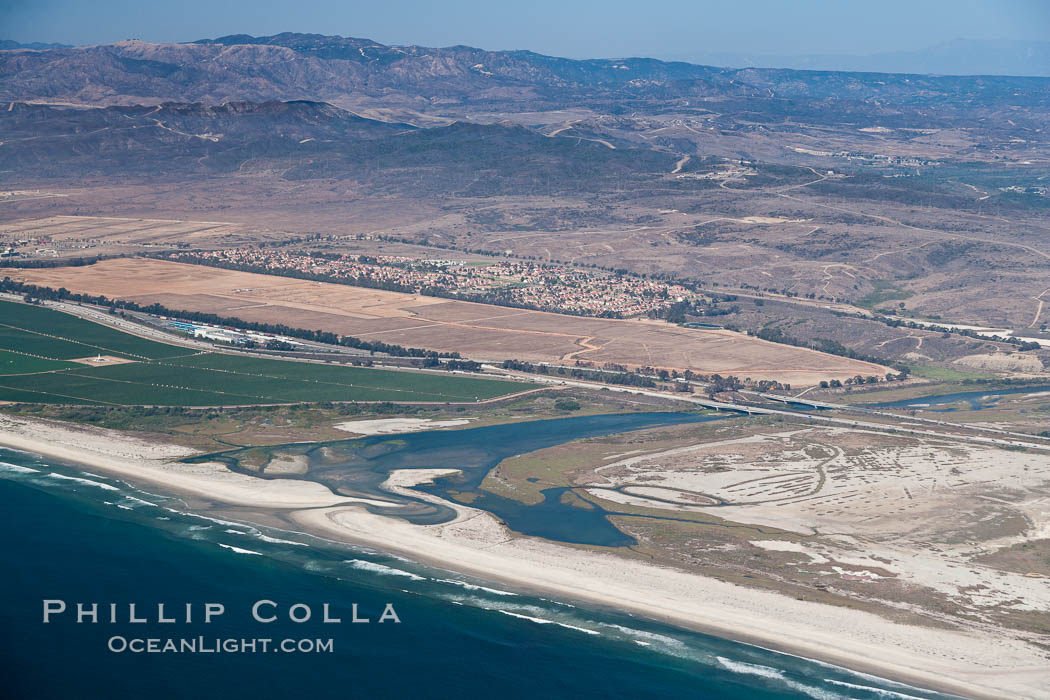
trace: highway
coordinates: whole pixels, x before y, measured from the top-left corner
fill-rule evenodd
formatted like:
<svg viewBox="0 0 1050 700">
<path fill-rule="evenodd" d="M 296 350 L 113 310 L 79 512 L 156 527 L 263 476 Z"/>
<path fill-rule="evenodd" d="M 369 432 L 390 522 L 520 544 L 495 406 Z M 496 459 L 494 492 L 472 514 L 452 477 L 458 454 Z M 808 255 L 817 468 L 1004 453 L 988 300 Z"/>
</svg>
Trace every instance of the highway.
<svg viewBox="0 0 1050 700">
<path fill-rule="evenodd" d="M 1044 438 L 1040 436 L 1014 432 L 988 426 L 967 424 L 914 416 L 905 417 L 893 412 L 867 406 L 830 403 L 773 394 L 742 390 L 738 393 L 754 395 L 769 400 L 798 405 L 804 405 L 826 410 L 836 410 L 859 413 L 940 426 L 956 428 L 963 428 L 976 431 L 1044 441 L 1050 446 L 1050 438 Z M 921 401 L 920 397 L 915 401 Z"/>
<path fill-rule="evenodd" d="M 751 415 L 774 415 L 837 426 L 907 434 L 994 446 L 1023 448 L 1050 451 L 1050 439 L 983 426 L 967 425 L 927 418 L 901 416 L 891 412 L 872 408 L 824 402 L 766 393 L 743 390 L 737 393 L 752 395 L 764 400 L 810 406 L 824 410 L 860 413 L 889 419 L 895 423 L 877 423 L 816 413 L 810 413 L 739 403 L 724 402 L 679 392 L 667 392 L 643 388 L 612 385 L 504 370 L 499 365 L 487 364 L 482 367 L 489 373 L 519 380 L 555 386 L 571 386 L 592 390 L 601 390 L 647 396 L 686 403 L 716 410 Z M 220 352 L 256 357 L 313 362 L 323 361 L 246 352 L 168 333 L 150 326 L 132 322 L 90 306 L 45 300 L 45 306 L 66 312 L 140 336 L 201 351 Z M 1008 436 L 1003 438 L 915 428 L 901 423 L 922 423 L 954 431 L 965 430 Z M 314 350 L 330 353 L 336 348 L 313 345 Z M 383 368 L 398 371 L 424 371 L 391 366 Z M 0 294 L 4 298 L 21 302 L 19 295 Z"/>
<path fill-rule="evenodd" d="M 165 331 L 152 325 L 128 320 L 118 315 L 112 315 L 94 306 L 73 303 L 44 300 L 40 305 L 113 327 L 137 336 L 170 344 L 208 352 L 220 352 L 257 357 L 265 356 L 277 359 L 311 361 L 305 358 L 292 358 L 285 356 L 260 352 L 246 352 L 227 345 L 220 345 Z M 361 351 L 332 345 L 300 341 L 305 347 L 305 351 L 331 355 L 338 354 L 359 358 L 371 356 Z M 21 302 L 22 296 L 0 292 L 0 298 Z M 134 316 L 142 312 L 125 312 Z"/>
<path fill-rule="evenodd" d="M 773 415 L 842 427 L 863 429 L 936 438 L 953 441 L 1001 447 L 1024 448 L 1050 452 L 1050 444 L 946 432 L 909 427 L 899 424 L 876 423 L 828 415 L 801 413 L 796 411 L 717 401 L 688 394 L 663 392 L 650 389 L 609 385 L 597 383 L 512 372 L 493 366 L 484 366 L 487 370 L 539 383 L 545 383 L 557 386 L 572 386 L 594 390 L 608 389 L 609 391 L 654 397 L 696 405 L 717 410 L 750 415 Z M 980 428 L 944 422 L 932 421 L 943 426 L 958 429 L 985 430 Z M 907 422 L 913 419 L 886 412 L 879 412 L 880 416 Z M 1012 433 L 1008 435 L 1020 435 L 1028 439 L 1043 440 L 1036 436 Z M 841 406 L 845 409 L 852 409 L 856 407 Z"/>
</svg>

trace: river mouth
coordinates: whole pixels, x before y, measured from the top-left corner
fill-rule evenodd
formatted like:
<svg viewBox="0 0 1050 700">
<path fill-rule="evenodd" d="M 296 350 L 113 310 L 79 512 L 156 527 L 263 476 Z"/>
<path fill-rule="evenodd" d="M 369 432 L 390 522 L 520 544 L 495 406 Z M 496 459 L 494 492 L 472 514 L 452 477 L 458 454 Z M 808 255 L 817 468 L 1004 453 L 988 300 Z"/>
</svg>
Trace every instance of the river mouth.
<svg viewBox="0 0 1050 700">
<path fill-rule="evenodd" d="M 394 470 L 427 469 L 457 470 L 453 474 L 411 488 L 444 500 L 464 503 L 495 515 L 516 532 L 560 542 L 615 547 L 636 545 L 634 538 L 622 532 L 607 517 L 614 514 L 575 489 L 564 487 L 545 489 L 541 503 L 528 504 L 479 488 L 485 478 L 503 459 L 584 438 L 590 438 L 643 429 L 719 420 L 729 417 L 677 412 L 655 412 L 571 417 L 453 430 L 438 430 L 333 441 L 244 448 L 194 457 L 182 461 L 190 463 L 220 461 L 233 471 L 264 478 L 294 478 L 322 483 L 336 494 L 384 502 L 365 506 L 373 513 L 402 518 L 417 525 L 449 523 L 456 515 L 454 508 L 400 491 L 396 493 L 382 487 Z M 267 473 L 271 464 L 283 465 L 280 473 Z M 288 464 L 296 464 L 295 473 L 289 473 Z"/>
<path fill-rule="evenodd" d="M 17 568 L 3 580 L 6 661 L 5 696 L 56 700 L 74 697 L 137 697 L 152 683 L 161 697 L 176 697 L 165 688 L 229 700 L 340 694 L 374 698 L 528 696 L 578 697 L 710 697 L 764 700 L 845 696 L 874 700 L 895 694 L 931 700 L 949 697 L 847 669 L 709 635 L 608 608 L 555 599 L 440 569 L 434 569 L 365 548 L 232 520 L 214 512 L 193 512 L 176 497 L 142 491 L 125 483 L 27 453 L 0 449 L 0 530 L 12 535 L 4 543 Z M 263 634 L 276 640 L 314 636 L 335 638 L 332 654 L 209 653 L 114 655 L 105 644 L 110 635 L 214 640 L 218 637 L 250 639 Z M 199 615 L 191 622 L 129 624 L 125 616 L 116 623 L 80 624 L 72 611 L 40 625 L 41 594 L 72 601 L 91 594 L 122 605 L 137 601 L 141 613 L 165 601 L 169 613 L 186 603 L 223 602 L 227 612 L 209 625 Z M 248 614 L 253 603 L 264 598 L 277 601 L 283 613 L 295 602 L 315 610 L 314 620 L 297 625 L 285 614 L 261 628 Z M 377 624 L 377 612 L 392 602 L 404 624 Z M 320 609 L 326 603 L 345 624 L 321 624 Z M 353 603 L 372 623 L 350 624 Z M 448 672 L 465 658 L 475 666 L 466 673 Z"/>
</svg>

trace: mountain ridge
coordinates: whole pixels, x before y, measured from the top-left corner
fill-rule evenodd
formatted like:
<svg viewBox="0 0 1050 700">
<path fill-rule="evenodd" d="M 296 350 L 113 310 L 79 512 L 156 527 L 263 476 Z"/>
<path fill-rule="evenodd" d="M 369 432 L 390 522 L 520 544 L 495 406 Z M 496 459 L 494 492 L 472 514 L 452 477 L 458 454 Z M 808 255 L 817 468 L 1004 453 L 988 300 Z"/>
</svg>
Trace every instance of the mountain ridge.
<svg viewBox="0 0 1050 700">
<path fill-rule="evenodd" d="M 383 182 L 384 191 L 419 189 L 424 177 L 437 193 L 460 189 L 481 195 L 538 187 L 541 181 L 549 188 L 591 191 L 604 187 L 614 178 L 637 175 L 649 177 L 669 171 L 677 157 L 665 151 L 613 148 L 583 138 L 551 138 L 516 124 L 481 124 L 463 121 L 425 129 L 365 118 L 326 103 L 303 101 L 231 102 L 220 105 L 169 102 L 154 106 L 140 105 L 91 108 L 15 103 L 0 112 L 0 131 L 6 135 L 0 154 L 0 180 L 30 172 L 41 178 L 62 178 L 73 170 L 82 176 L 186 178 L 227 174 L 273 174 L 289 180 L 338 178 L 364 183 Z"/>
<path fill-rule="evenodd" d="M 0 51 L 0 99 L 62 101 L 86 104 L 154 104 L 172 100 L 210 102 L 308 99 L 330 102 L 345 108 L 363 105 L 395 106 L 433 113 L 454 105 L 530 104 L 547 109 L 565 105 L 626 103 L 634 99 L 675 101 L 734 99 L 849 102 L 906 107 L 994 106 L 1016 102 L 1019 94 L 1028 105 L 1050 105 L 1050 78 L 1003 76 L 964 77 L 751 68 L 730 69 L 645 58 L 579 60 L 547 56 L 528 51 L 492 51 L 462 46 L 439 48 L 383 45 L 372 40 L 311 34 L 284 33 L 265 37 L 234 35 L 182 44 L 154 44 L 135 40 L 87 47 Z"/>
</svg>

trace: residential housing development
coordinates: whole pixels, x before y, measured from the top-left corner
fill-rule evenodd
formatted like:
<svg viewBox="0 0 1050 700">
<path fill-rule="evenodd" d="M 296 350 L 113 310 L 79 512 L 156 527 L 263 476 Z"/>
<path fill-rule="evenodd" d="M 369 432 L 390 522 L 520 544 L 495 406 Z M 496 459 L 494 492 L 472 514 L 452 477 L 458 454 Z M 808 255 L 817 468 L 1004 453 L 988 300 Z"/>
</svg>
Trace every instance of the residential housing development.
<svg viewBox="0 0 1050 700">
<path fill-rule="evenodd" d="M 539 309 L 577 315 L 624 318 L 656 313 L 676 303 L 697 301 L 701 296 L 681 284 L 634 276 L 526 261 L 500 261 L 489 264 L 447 259 L 418 259 L 401 256 L 345 255 L 321 255 L 262 249 L 229 249 L 225 250 L 173 254 L 169 258 L 180 261 L 268 273 L 322 279 L 355 285 Z"/>
</svg>

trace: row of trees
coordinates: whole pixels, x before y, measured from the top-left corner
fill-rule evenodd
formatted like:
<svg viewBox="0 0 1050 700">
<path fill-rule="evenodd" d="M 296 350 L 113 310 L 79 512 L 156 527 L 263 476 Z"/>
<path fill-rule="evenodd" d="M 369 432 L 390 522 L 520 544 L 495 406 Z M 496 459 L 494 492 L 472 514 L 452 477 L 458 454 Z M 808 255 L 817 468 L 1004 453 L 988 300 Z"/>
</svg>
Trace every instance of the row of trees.
<svg viewBox="0 0 1050 700">
<path fill-rule="evenodd" d="M 969 329 L 936 325 L 921 325 L 915 322 L 900 318 L 883 315 L 883 310 L 874 318 L 891 327 L 903 327 L 911 329 L 941 332 L 945 338 L 952 333 L 972 338 L 999 343 L 1006 343 L 1016 346 L 1018 351 L 1038 350 L 1041 346 L 1039 342 L 1025 341 L 1015 337 L 1004 338 L 982 334 L 974 330 Z"/>
<path fill-rule="evenodd" d="M 76 267 L 92 265 L 102 260 L 109 259 L 128 257 L 125 253 L 115 255 L 101 255 L 88 257 L 66 258 L 25 259 L 10 257 L 0 258 L 0 267 L 11 267 L 41 269 L 61 267 Z"/>
<path fill-rule="evenodd" d="M 854 377 L 848 378 L 843 381 L 835 379 L 829 381 L 823 380 L 819 383 L 820 388 L 840 388 L 844 386 L 871 384 L 875 384 L 880 381 L 879 377 L 872 375 L 865 377 L 861 375 L 857 375 Z M 884 381 L 892 381 L 896 380 L 901 381 L 906 380 L 908 375 L 905 371 L 898 374 L 888 373 L 884 376 Z"/>
<path fill-rule="evenodd" d="M 778 327 L 767 327 L 757 331 L 749 330 L 748 334 L 771 342 L 812 349 L 826 353 L 875 364 L 889 365 L 904 373 L 908 373 L 908 367 L 900 363 L 858 352 L 835 340 L 823 338 L 817 338 L 810 342 L 787 335 Z"/>
<path fill-rule="evenodd" d="M 170 309 L 158 303 L 143 306 L 133 301 L 113 300 L 101 295 L 91 295 L 71 292 L 65 288 L 56 289 L 24 283 L 5 277 L 0 283 L 0 292 L 19 293 L 39 300 L 68 301 L 91 304 L 108 308 L 112 314 L 122 310 L 134 311 L 175 318 L 197 323 L 229 327 L 269 334 L 286 336 L 319 343 L 349 347 L 375 353 L 381 353 L 396 357 L 443 358 L 460 359 L 459 352 L 441 353 L 436 351 L 365 340 L 350 336 L 342 336 L 328 331 L 297 328 L 285 325 L 248 321 L 234 317 L 225 317 L 212 313 Z"/>
<path fill-rule="evenodd" d="M 657 386 L 653 379 L 636 373 L 623 371 L 614 371 L 610 372 L 578 367 L 569 368 L 538 364 L 515 360 L 505 360 L 502 365 L 504 369 L 551 376 L 557 376 L 616 385 L 631 386 L 646 388 L 653 388 Z"/>
<path fill-rule="evenodd" d="M 416 365 L 423 368 L 433 368 L 451 371 L 459 371 L 480 372 L 482 367 L 481 363 L 470 360 L 465 360 L 451 359 L 443 361 L 436 357 L 428 357 L 421 361 L 417 361 Z"/>
</svg>

